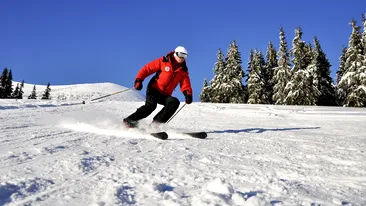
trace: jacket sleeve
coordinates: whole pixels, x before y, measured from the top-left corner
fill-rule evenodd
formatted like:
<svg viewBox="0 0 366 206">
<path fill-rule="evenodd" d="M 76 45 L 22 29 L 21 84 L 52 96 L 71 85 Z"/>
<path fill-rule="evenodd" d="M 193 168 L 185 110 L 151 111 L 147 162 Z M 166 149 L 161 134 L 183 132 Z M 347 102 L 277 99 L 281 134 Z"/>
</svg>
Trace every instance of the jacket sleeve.
<svg viewBox="0 0 366 206">
<path fill-rule="evenodd" d="M 149 76 L 154 73 L 158 72 L 161 68 L 161 66 L 162 58 L 157 58 L 159 59 L 156 59 L 143 66 L 141 70 L 138 73 L 136 77 L 136 79 L 141 79 L 142 81 Z"/>
<path fill-rule="evenodd" d="M 189 74 L 187 71 L 187 73 L 181 81 L 180 84 L 181 92 L 187 91 L 188 96 L 189 95 L 192 95 L 193 97 L 193 92 L 191 87 L 190 76 L 189 78 Z"/>
</svg>

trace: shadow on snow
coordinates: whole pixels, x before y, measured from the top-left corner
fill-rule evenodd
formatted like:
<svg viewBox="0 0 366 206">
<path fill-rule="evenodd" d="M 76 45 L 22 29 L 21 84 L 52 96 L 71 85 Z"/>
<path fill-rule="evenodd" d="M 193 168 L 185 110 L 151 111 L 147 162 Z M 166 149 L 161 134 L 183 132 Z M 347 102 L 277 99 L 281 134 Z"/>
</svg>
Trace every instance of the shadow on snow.
<svg viewBox="0 0 366 206">
<path fill-rule="evenodd" d="M 218 130 L 206 132 L 209 133 L 246 133 L 259 133 L 270 132 L 287 131 L 304 130 L 314 129 L 318 129 L 322 127 L 297 127 L 293 128 L 252 128 L 233 130 L 235 129 L 222 130 Z"/>
</svg>

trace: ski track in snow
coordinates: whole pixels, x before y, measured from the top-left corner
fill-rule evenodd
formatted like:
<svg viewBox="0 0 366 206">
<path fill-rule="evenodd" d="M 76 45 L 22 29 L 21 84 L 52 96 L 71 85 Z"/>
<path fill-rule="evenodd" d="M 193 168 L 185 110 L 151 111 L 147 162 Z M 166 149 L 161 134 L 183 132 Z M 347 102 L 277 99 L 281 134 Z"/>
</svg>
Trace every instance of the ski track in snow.
<svg viewBox="0 0 366 206">
<path fill-rule="evenodd" d="M 252 105 L 237 105 L 196 103 L 187 106 L 166 126 L 161 127 L 169 133 L 169 139 L 164 141 L 156 139 L 140 131 L 122 129 L 120 124 L 123 118 L 135 110 L 143 102 L 128 102 L 106 101 L 87 105 L 40 107 L 21 106 L 9 104 L 0 108 L 0 205 L 177 205 L 352 205 L 366 205 L 366 174 L 365 153 L 366 145 L 366 110 L 352 108 Z M 194 139 L 180 134 L 181 131 L 208 131 L 208 138 L 204 140 Z M 158 107 L 156 111 L 141 123 L 147 128 L 153 117 L 162 107 Z"/>
</svg>

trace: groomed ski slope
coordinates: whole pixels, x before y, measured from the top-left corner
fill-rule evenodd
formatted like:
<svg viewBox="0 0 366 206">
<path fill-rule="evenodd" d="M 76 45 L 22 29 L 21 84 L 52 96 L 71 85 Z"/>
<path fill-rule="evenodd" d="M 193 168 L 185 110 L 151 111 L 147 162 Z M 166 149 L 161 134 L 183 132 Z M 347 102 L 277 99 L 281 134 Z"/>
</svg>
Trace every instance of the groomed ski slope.
<svg viewBox="0 0 366 206">
<path fill-rule="evenodd" d="M 134 130 L 127 131 L 120 127 L 121 120 L 144 102 L 140 101 L 118 101 L 106 99 L 102 102 L 68 106 L 58 101 L 14 100 L 0 100 L 0 205 L 181 205 L 247 205 L 251 206 L 264 205 L 366 205 L 366 127 L 366 110 L 353 108 L 255 105 L 195 103 L 188 105 L 167 125 L 161 128 L 169 133 L 169 140 L 159 140 Z M 180 131 L 208 131 L 207 140 L 194 139 L 180 134 Z M 145 128 L 162 106 L 158 106 L 157 110 L 141 124 Z"/>
</svg>

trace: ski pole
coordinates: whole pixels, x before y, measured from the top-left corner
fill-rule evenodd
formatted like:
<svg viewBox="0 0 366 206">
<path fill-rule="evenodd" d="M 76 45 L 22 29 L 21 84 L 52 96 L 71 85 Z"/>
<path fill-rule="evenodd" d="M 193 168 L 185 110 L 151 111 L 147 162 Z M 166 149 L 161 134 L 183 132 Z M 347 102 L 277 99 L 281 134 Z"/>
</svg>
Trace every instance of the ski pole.
<svg viewBox="0 0 366 206">
<path fill-rule="evenodd" d="M 108 97 L 114 95 L 125 92 L 132 89 L 133 88 L 130 88 L 116 92 L 103 96 L 93 99 L 90 100 L 90 102 L 93 101 Z M 85 101 L 81 102 L 84 104 L 85 104 Z"/>
<path fill-rule="evenodd" d="M 166 124 L 170 122 L 180 111 L 186 104 L 186 103 L 172 116 L 166 123 Z"/>
</svg>

